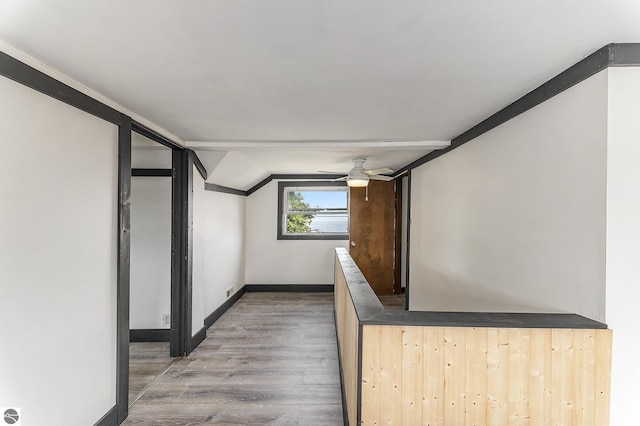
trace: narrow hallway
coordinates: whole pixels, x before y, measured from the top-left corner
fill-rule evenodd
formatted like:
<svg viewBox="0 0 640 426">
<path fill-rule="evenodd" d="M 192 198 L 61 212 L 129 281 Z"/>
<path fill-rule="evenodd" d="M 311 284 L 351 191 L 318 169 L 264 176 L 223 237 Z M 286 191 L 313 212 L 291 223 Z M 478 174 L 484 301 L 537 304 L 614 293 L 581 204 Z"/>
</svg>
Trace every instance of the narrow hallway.
<svg viewBox="0 0 640 426">
<path fill-rule="evenodd" d="M 189 357 L 177 360 L 140 398 L 130 409 L 128 419 L 122 424 L 152 424 L 191 425 L 200 424 L 233 425 L 342 425 L 342 408 L 333 309 L 333 293 L 246 293 L 215 323 L 207 331 L 207 337 Z"/>
</svg>

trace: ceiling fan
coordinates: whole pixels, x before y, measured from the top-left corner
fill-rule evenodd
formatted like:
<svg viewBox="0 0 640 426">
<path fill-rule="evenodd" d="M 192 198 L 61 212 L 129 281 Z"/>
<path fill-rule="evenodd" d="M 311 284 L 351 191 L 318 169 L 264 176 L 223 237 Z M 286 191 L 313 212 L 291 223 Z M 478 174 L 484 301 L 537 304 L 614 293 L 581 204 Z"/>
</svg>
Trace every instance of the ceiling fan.
<svg viewBox="0 0 640 426">
<path fill-rule="evenodd" d="M 336 181 L 346 181 L 349 187 L 367 187 L 369 180 L 374 180 L 389 181 L 393 180 L 393 177 L 383 175 L 383 173 L 392 173 L 393 170 L 386 168 L 381 168 L 370 170 L 364 170 L 364 163 L 366 158 L 359 157 L 353 159 L 354 166 L 346 176 L 333 180 Z M 324 172 L 328 174 L 333 172 Z"/>
</svg>

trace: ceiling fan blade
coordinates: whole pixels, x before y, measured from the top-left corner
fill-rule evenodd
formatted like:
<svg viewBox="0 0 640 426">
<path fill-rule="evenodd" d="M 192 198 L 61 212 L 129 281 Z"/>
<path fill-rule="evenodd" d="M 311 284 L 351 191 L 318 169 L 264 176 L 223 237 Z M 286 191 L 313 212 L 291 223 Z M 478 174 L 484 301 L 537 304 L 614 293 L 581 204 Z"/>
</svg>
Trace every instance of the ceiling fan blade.
<svg viewBox="0 0 640 426">
<path fill-rule="evenodd" d="M 377 169 L 369 170 L 365 170 L 364 172 L 369 175 L 375 175 L 384 174 L 388 174 L 393 172 L 393 170 L 388 168 L 379 168 Z"/>
<path fill-rule="evenodd" d="M 329 174 L 339 175 L 344 174 L 344 172 L 328 171 L 320 170 L 316 172 L 318 173 L 322 173 Z"/>
<path fill-rule="evenodd" d="M 343 176 L 343 177 L 335 179 L 332 179 L 331 182 L 346 181 L 348 177 L 349 176 Z"/>
<path fill-rule="evenodd" d="M 372 175 L 371 174 L 370 179 L 374 180 L 385 181 L 389 181 L 394 180 L 394 178 L 390 176 L 378 175 Z"/>
</svg>

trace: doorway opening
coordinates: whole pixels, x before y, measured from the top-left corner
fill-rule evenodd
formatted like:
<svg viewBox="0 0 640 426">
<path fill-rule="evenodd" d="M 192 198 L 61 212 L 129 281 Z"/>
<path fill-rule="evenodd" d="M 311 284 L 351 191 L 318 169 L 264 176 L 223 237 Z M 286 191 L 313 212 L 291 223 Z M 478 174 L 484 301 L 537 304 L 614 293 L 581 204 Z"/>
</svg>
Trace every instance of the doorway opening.
<svg viewBox="0 0 640 426">
<path fill-rule="evenodd" d="M 148 388 L 152 384 L 167 370 L 174 360 L 170 355 L 171 313 L 171 253 L 172 229 L 172 149 L 134 131 L 132 135 L 131 162 L 132 175 L 131 179 L 130 304 L 129 390 L 128 401 L 130 406 L 141 397 Z"/>
<path fill-rule="evenodd" d="M 403 180 L 399 178 L 389 182 L 370 180 L 367 188 L 350 188 L 350 205 L 349 252 L 385 308 L 390 309 L 404 309 L 406 304 L 402 277 L 403 271 L 403 255 L 407 253 L 402 248 L 406 239 L 402 234 L 407 229 L 403 226 L 404 221 Z"/>
</svg>

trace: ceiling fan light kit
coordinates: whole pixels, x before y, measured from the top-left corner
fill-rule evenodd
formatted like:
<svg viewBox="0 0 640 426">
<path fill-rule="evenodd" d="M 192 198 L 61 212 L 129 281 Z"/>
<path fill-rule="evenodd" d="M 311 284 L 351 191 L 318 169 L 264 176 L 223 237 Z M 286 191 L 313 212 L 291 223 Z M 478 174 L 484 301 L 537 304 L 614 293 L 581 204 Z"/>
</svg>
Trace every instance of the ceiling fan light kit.
<svg viewBox="0 0 640 426">
<path fill-rule="evenodd" d="M 367 158 L 359 158 L 353 158 L 354 166 L 350 172 L 345 176 L 334 180 L 335 181 L 346 181 L 349 187 L 367 187 L 370 180 L 390 181 L 394 179 L 393 177 L 380 174 L 383 173 L 391 173 L 394 171 L 386 167 L 372 170 L 364 170 L 364 163 Z M 320 173 L 335 173 L 333 172 L 323 172 Z"/>
<path fill-rule="evenodd" d="M 349 177 L 347 180 L 347 185 L 350 187 L 364 187 L 368 186 L 369 181 L 368 177 L 364 178 L 353 178 Z"/>
</svg>

